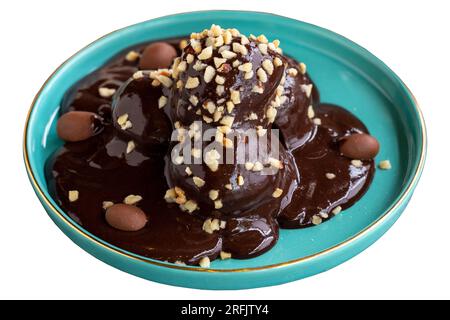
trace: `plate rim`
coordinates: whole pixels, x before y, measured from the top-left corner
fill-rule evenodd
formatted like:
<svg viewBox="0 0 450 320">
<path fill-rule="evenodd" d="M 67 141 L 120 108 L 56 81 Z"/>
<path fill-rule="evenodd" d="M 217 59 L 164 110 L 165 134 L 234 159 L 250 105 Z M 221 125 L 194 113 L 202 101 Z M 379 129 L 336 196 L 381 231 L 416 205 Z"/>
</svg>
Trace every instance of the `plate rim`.
<svg viewBox="0 0 450 320">
<path fill-rule="evenodd" d="M 353 243 L 373 231 L 386 220 L 391 217 L 412 193 L 420 177 L 424 167 L 428 142 L 424 117 L 417 99 L 405 83 L 380 59 L 363 47 L 349 39 L 333 31 L 310 23 L 276 14 L 258 11 L 236 10 L 199 10 L 167 15 L 129 25 L 110 32 L 98 38 L 74 53 L 57 67 L 44 82 L 35 96 L 27 113 L 23 136 L 23 154 L 26 170 L 30 181 L 39 199 L 44 202 L 48 209 L 70 228 L 89 241 L 124 257 L 160 267 L 186 271 L 217 273 L 229 273 L 258 271 L 290 266 L 311 260 L 339 250 Z M 379 63 L 388 70 L 406 91 L 412 103 L 420 124 L 420 134 L 422 141 L 419 158 L 412 178 L 394 203 L 377 219 L 354 235 L 341 242 L 323 250 L 303 257 L 269 265 L 230 269 L 220 269 L 178 265 L 164 262 L 142 256 L 117 247 L 91 234 L 81 226 L 74 221 L 61 209 L 52 203 L 40 186 L 31 167 L 27 141 L 30 120 L 37 101 L 48 84 L 59 71 L 74 58 L 95 44 L 113 35 L 151 21 L 160 20 L 176 17 L 193 15 L 204 13 L 224 14 L 237 13 L 264 15 L 271 16 L 294 23 L 300 23 L 323 33 L 330 33 L 358 48 L 366 51 Z"/>
</svg>

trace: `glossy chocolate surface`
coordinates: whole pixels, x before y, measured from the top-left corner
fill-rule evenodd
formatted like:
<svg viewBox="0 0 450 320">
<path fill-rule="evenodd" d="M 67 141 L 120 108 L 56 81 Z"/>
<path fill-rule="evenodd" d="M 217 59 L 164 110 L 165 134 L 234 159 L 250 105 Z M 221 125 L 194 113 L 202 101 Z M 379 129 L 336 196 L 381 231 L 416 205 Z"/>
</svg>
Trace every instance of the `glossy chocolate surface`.
<svg viewBox="0 0 450 320">
<path fill-rule="evenodd" d="M 62 113 L 74 110 L 97 112 L 102 118 L 102 130 L 96 130 L 96 135 L 84 141 L 67 143 L 48 160 L 46 170 L 49 189 L 58 204 L 78 223 L 91 233 L 114 245 L 134 253 L 164 261 L 198 264 L 202 257 L 216 258 L 223 251 L 231 253 L 233 258 L 249 258 L 263 253 L 271 248 L 278 239 L 279 228 L 299 228 L 311 226 L 317 222 L 317 217 L 324 221 L 333 217 L 336 207 L 347 208 L 362 196 L 370 184 L 374 171 L 374 160 L 366 160 L 358 167 L 339 153 L 339 139 L 354 133 L 367 133 L 365 126 L 352 114 L 337 106 L 319 103 L 319 95 L 315 86 L 311 95 L 307 96 L 300 86 L 313 84 L 307 74 L 289 75 L 286 67 L 283 72 L 275 71 L 267 84 L 267 96 L 246 95 L 244 88 L 242 99 L 250 110 L 254 110 L 271 96 L 284 73 L 284 88 L 287 98 L 281 105 L 273 127 L 279 128 L 282 136 L 281 160 L 284 164 L 284 169 L 272 176 L 252 176 L 240 165 L 225 165 L 213 175 L 202 164 L 189 167 L 195 175 L 206 180 L 206 190 L 225 184 L 229 177 L 242 175 L 246 182 L 243 186 L 236 185 L 221 197 L 227 206 L 217 211 L 208 201 L 208 194 L 201 194 L 185 173 L 186 165 L 175 166 L 168 161 L 169 141 L 174 119 L 184 119 L 187 125 L 195 118 L 187 109 L 183 91 L 169 92 L 162 86 L 152 86 L 150 79 L 128 80 L 138 69 L 139 61 L 126 61 L 125 52 L 75 85 L 63 102 Z M 120 204 L 129 194 L 142 195 L 142 200 L 136 205 L 146 213 L 148 222 L 143 229 L 133 232 L 121 231 L 111 227 L 105 220 L 104 200 Z M 189 197 L 195 197 L 201 208 L 192 213 L 182 212 L 176 203 L 166 203 L 164 196 L 168 187 L 183 186 Z M 226 222 L 226 227 L 210 234 L 202 230 L 205 218 L 217 218 Z M 117 118 L 126 111 L 134 126 L 128 130 L 122 130 L 117 124 Z M 203 99 L 214 94 L 207 84 L 201 83 L 196 93 Z M 115 97 L 103 98 L 98 94 L 100 86 L 116 89 Z M 321 118 L 321 125 L 315 124 L 308 114 L 308 105 L 314 105 L 315 118 Z M 158 99 L 166 94 L 170 101 L 165 108 L 158 108 Z M 78 201 L 70 202 L 67 195 L 70 190 L 79 190 Z M 228 87 L 236 85 L 240 81 L 235 73 L 227 82 Z M 260 53 L 251 45 L 249 56 L 261 59 Z M 283 189 L 283 196 L 275 199 L 272 194 L 276 187 Z M 299 64 L 295 61 L 276 54 L 294 68 Z M 245 123 L 243 114 L 236 114 L 237 125 Z M 136 142 L 132 152 L 126 152 L 130 141 Z M 167 40 L 177 48 L 178 40 Z M 133 49 L 142 53 L 144 45 Z M 189 69 L 187 74 L 194 75 L 197 71 Z M 179 108 L 169 109 L 174 102 Z"/>
</svg>

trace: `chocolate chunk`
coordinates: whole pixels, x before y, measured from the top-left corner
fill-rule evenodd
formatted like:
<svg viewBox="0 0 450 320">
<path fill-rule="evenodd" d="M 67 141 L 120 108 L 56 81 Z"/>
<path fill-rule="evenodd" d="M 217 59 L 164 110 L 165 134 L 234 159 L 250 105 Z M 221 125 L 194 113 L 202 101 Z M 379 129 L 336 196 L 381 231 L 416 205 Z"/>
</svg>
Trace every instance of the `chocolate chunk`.
<svg viewBox="0 0 450 320">
<path fill-rule="evenodd" d="M 170 67 L 173 60 L 177 55 L 176 49 L 171 45 L 165 42 L 156 42 L 147 46 L 144 50 L 141 56 L 139 63 L 139 68 L 143 70 L 152 70 Z"/>
<path fill-rule="evenodd" d="M 353 134 L 342 139 L 340 145 L 340 150 L 341 154 L 348 158 L 365 160 L 374 158 L 378 154 L 379 148 L 379 144 L 377 140 L 373 137 L 367 134 L 360 133 L 362 134 Z"/>
<path fill-rule="evenodd" d="M 147 218 L 145 213 L 139 208 L 135 206 L 123 204 L 115 204 L 107 209 L 105 217 L 108 224 L 114 228 L 124 231 L 137 231 L 141 229 L 145 226 L 147 222 Z"/>
<path fill-rule="evenodd" d="M 65 141 L 72 142 L 82 141 L 87 139 L 91 137 L 95 134 L 97 130 L 96 126 L 100 121 L 100 119 L 95 113 L 83 111 L 71 111 L 61 116 L 57 123 L 57 133 L 60 138 Z"/>
</svg>

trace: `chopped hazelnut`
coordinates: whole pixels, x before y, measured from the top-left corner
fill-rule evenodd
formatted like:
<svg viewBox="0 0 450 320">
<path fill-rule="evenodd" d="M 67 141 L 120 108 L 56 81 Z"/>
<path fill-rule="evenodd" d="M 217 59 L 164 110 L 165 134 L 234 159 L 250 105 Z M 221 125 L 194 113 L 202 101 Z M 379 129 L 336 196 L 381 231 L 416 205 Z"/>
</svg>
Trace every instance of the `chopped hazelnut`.
<svg viewBox="0 0 450 320">
<path fill-rule="evenodd" d="M 113 96 L 116 91 L 116 89 L 104 87 L 100 87 L 98 90 L 101 97 L 105 98 L 109 98 L 109 97 Z"/>
<path fill-rule="evenodd" d="M 332 210 L 333 215 L 334 214 L 335 215 L 339 214 L 342 210 L 342 207 L 340 206 L 338 206 L 336 207 Z"/>
<path fill-rule="evenodd" d="M 128 52 L 125 57 L 126 60 L 131 62 L 136 61 L 139 57 L 140 56 L 139 53 L 133 50 L 129 52 Z"/>
<path fill-rule="evenodd" d="M 112 206 L 113 204 L 114 206 L 114 203 L 110 201 L 103 201 L 102 204 L 102 208 L 105 210 Z"/>
<path fill-rule="evenodd" d="M 208 257 L 204 257 L 200 259 L 199 263 L 200 267 L 205 268 L 209 268 L 210 266 L 210 259 Z"/>
<path fill-rule="evenodd" d="M 123 202 L 128 205 L 133 205 L 137 203 L 142 200 L 142 197 L 139 195 L 135 195 L 131 194 L 126 197 Z"/>
<path fill-rule="evenodd" d="M 337 177 L 336 176 L 336 175 L 332 173 L 327 173 L 325 174 L 326 178 L 331 180 Z"/>
<path fill-rule="evenodd" d="M 164 107 L 167 103 L 168 100 L 167 97 L 163 96 L 161 96 L 158 101 L 158 106 L 160 109 Z"/>
<path fill-rule="evenodd" d="M 363 164 L 361 160 L 352 160 L 351 163 L 353 166 L 359 168 L 363 166 Z"/>
<path fill-rule="evenodd" d="M 70 202 L 74 202 L 78 200 L 79 196 L 79 191 L 77 190 L 70 190 L 68 193 L 68 197 Z"/>
<path fill-rule="evenodd" d="M 278 198 L 282 195 L 283 191 L 282 189 L 278 188 L 272 193 L 272 197 L 277 198 Z"/>
<path fill-rule="evenodd" d="M 207 66 L 204 75 L 204 79 L 206 83 L 212 82 L 211 81 L 214 77 L 216 72 L 214 68 L 210 66 Z"/>
<path fill-rule="evenodd" d="M 194 175 L 193 180 L 194 184 L 198 187 L 200 188 L 204 186 L 205 185 L 205 181 L 202 178 L 195 176 Z"/>
<path fill-rule="evenodd" d="M 220 199 L 215 201 L 214 202 L 215 209 L 221 209 L 223 206 L 222 202 Z"/>
<path fill-rule="evenodd" d="M 126 153 L 129 154 L 135 149 L 135 142 L 132 140 L 127 143 Z"/>
<path fill-rule="evenodd" d="M 389 170 L 393 167 L 392 166 L 389 160 L 382 160 L 384 161 L 380 161 L 379 166 L 380 169 L 385 170 Z"/>
<path fill-rule="evenodd" d="M 188 77 L 188 79 L 186 83 L 186 89 L 193 89 L 197 87 L 198 87 L 199 83 L 199 81 L 197 77 Z"/>
<path fill-rule="evenodd" d="M 217 199 L 219 195 L 219 190 L 211 189 L 209 192 L 209 198 L 214 201 L 217 200 Z"/>
<path fill-rule="evenodd" d="M 312 218 L 312 222 L 314 225 L 318 225 L 322 223 L 322 218 L 318 215 L 314 215 Z"/>
<path fill-rule="evenodd" d="M 222 251 L 220 253 L 220 258 L 223 260 L 230 259 L 232 257 L 231 253 L 226 252 Z"/>
</svg>

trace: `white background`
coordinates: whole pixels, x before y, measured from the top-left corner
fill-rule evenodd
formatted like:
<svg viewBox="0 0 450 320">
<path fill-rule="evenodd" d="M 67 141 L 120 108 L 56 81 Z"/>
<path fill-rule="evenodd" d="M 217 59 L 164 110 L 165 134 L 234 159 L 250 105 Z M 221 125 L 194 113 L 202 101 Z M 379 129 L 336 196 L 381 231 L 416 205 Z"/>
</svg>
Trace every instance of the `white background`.
<svg viewBox="0 0 450 320">
<path fill-rule="evenodd" d="M 450 224 L 449 151 L 448 133 L 450 77 L 449 22 L 449 8 L 445 8 L 446 1 L 320 1 L 316 0 L 302 1 L 262 0 L 190 1 L 19 1 L 3 2 L 0 9 L 0 74 L 1 134 L 2 138 L 0 182 L 0 298 L 76 298 L 221 299 L 270 298 L 277 299 L 344 298 L 450 298 Z M 385 236 L 357 257 L 327 272 L 310 278 L 276 287 L 234 292 L 220 291 L 213 292 L 172 287 L 143 280 L 117 270 L 97 260 L 72 243 L 50 220 L 38 201 L 27 179 L 22 158 L 22 132 L 26 114 L 34 96 L 51 72 L 68 57 L 87 44 L 110 31 L 145 20 L 168 14 L 205 9 L 240 9 L 272 12 L 309 22 L 335 31 L 359 43 L 387 63 L 407 84 L 420 102 L 428 126 L 429 152 L 423 177 L 410 204 L 400 219 Z"/>
</svg>

